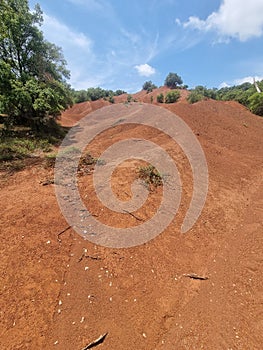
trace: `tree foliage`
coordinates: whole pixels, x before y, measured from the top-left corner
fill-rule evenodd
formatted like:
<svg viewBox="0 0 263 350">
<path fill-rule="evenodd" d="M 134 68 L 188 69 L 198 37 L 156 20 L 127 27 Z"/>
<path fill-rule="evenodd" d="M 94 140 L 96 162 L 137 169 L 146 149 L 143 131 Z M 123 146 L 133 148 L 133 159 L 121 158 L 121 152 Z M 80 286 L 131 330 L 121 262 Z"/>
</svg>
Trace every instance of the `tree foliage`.
<svg viewBox="0 0 263 350">
<path fill-rule="evenodd" d="M 253 113 L 262 116 L 263 114 L 263 92 L 260 93 L 256 92 L 255 85 L 248 82 L 244 83 L 236 86 L 224 87 L 220 89 L 208 89 L 202 86 L 198 86 L 191 91 L 187 99 L 189 103 L 194 103 L 200 101 L 200 100 L 209 98 L 218 100 L 227 101 L 236 101 L 240 103 L 249 109 Z M 257 83 L 262 92 L 263 90 L 263 80 Z"/>
<path fill-rule="evenodd" d="M 153 81 L 147 81 L 143 84 L 142 89 L 147 91 L 148 93 L 153 91 L 153 90 L 157 88 L 157 87 L 156 85 L 151 82 Z"/>
<path fill-rule="evenodd" d="M 253 113 L 258 115 L 263 116 L 263 92 L 260 93 L 256 92 L 248 98 L 249 103 L 249 107 L 252 112 Z"/>
<path fill-rule="evenodd" d="M 204 99 L 210 98 L 212 99 L 216 99 L 217 97 L 217 90 L 215 89 L 207 89 L 206 87 L 199 85 L 200 86 L 196 86 L 195 89 L 191 90 L 191 91 L 187 98 L 188 102 L 192 104 Z"/>
<path fill-rule="evenodd" d="M 228 101 L 229 100 L 234 100 L 246 106 L 247 107 L 249 107 L 249 102 L 248 100 L 251 95 L 256 91 L 254 85 L 247 82 L 240 85 L 222 88 L 217 91 L 217 99 L 222 100 Z"/>
<path fill-rule="evenodd" d="M 29 10 L 28 0 L 0 0 L 0 16 L 1 20 L 0 33 L 0 73 L 1 77 L 0 86 L 0 103 L 2 111 L 9 116 L 8 121 L 12 120 L 33 126 L 40 125 L 50 118 L 56 118 L 62 110 L 66 108 L 72 103 L 70 95 L 70 90 L 64 79 L 69 78 L 69 72 L 66 68 L 66 62 L 60 48 L 44 39 L 43 35 L 39 28 L 43 21 L 42 12 L 38 4 L 33 12 Z"/>
<path fill-rule="evenodd" d="M 114 96 L 118 96 L 127 93 L 124 91 L 119 89 L 115 91 L 103 89 L 99 87 L 94 88 L 94 87 L 90 88 L 86 89 L 88 90 L 74 90 L 73 93 L 73 98 L 75 103 L 78 103 L 86 101 L 94 101 L 98 100 L 102 98 L 112 103 L 113 99 Z"/>
<path fill-rule="evenodd" d="M 169 87 L 173 89 L 178 87 L 178 86 L 183 84 L 183 80 L 182 79 L 178 74 L 170 72 L 167 76 L 164 83 L 165 85 L 165 86 Z"/>
</svg>

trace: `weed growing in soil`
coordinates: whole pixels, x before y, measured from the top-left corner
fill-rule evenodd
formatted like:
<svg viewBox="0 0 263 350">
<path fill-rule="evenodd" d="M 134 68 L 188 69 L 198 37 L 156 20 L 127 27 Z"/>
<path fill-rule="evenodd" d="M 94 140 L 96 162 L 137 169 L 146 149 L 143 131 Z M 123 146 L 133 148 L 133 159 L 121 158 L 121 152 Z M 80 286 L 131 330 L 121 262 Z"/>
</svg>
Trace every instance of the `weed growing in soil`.
<svg viewBox="0 0 263 350">
<path fill-rule="evenodd" d="M 78 167 L 78 171 L 79 175 L 84 175 L 85 173 L 89 173 L 93 170 L 95 165 L 99 165 L 100 166 L 105 165 L 105 161 L 102 159 L 96 158 L 92 156 L 89 152 L 88 152 L 81 156 Z"/>
<path fill-rule="evenodd" d="M 149 166 L 144 166 L 139 168 L 139 178 L 143 180 L 149 187 L 153 186 L 156 187 L 161 186 L 163 183 L 163 177 L 153 165 L 147 165 Z"/>
<path fill-rule="evenodd" d="M 66 130 L 58 125 L 56 127 L 52 126 L 52 129 L 44 130 L 40 133 L 37 133 L 28 127 L 21 126 L 17 126 L 7 129 L 4 126 L 0 127 L 0 170 L 5 171 L 12 172 L 21 170 L 32 161 L 34 160 L 43 158 L 43 152 L 46 153 L 51 152 L 61 141 Z"/>
</svg>

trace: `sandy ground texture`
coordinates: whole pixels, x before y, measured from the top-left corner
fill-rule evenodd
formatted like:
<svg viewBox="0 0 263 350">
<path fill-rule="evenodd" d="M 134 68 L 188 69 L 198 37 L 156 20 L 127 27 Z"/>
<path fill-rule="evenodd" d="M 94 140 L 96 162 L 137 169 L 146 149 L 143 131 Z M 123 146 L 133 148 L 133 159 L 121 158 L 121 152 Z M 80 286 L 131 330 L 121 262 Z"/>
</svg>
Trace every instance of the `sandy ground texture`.
<svg viewBox="0 0 263 350">
<path fill-rule="evenodd" d="M 160 145 L 167 150 L 176 163 L 182 179 L 183 191 L 182 202 L 176 217 L 161 235 L 143 245 L 125 249 L 115 249 L 94 245 L 77 234 L 66 221 L 60 211 L 56 198 L 53 184 L 43 186 L 40 182 L 52 178 L 52 169 L 46 169 L 40 161 L 13 175 L 1 174 L 0 211 L 1 256 L 0 265 L 1 278 L 0 291 L 0 348 L 4 350 L 33 349 L 80 350 L 103 334 L 108 333 L 103 343 L 94 348 L 103 350 L 122 349 L 132 350 L 187 349 L 261 350 L 263 342 L 263 295 L 262 272 L 263 255 L 262 220 L 263 201 L 262 184 L 263 175 L 262 166 L 263 153 L 262 149 L 263 119 L 254 115 L 235 102 L 204 101 L 191 105 L 185 102 L 185 91 L 180 101 L 175 104 L 163 106 L 181 117 L 191 128 L 201 144 L 207 160 L 209 175 L 209 189 L 206 204 L 200 217 L 192 229 L 185 234 L 180 233 L 180 227 L 187 209 L 192 192 L 191 168 L 185 156 L 176 144 L 158 131 L 147 127 L 132 125 L 117 125 L 97 137 L 91 144 L 89 149 L 96 158 L 110 144 L 129 137 L 144 137 Z M 91 176 L 87 174 L 79 178 L 79 187 L 84 202 L 97 219 L 109 225 L 126 228 L 138 224 L 137 218 L 125 213 L 115 215 L 101 204 L 95 194 Z M 112 177 L 112 188 L 118 199 L 127 200 L 131 195 L 131 183 L 137 177 L 138 161 L 128 160 L 117 168 Z M 61 123 L 70 127 L 84 115 L 110 103 L 103 101 L 81 103 L 62 114 Z M 136 212 L 136 216 L 146 221 L 158 210 L 162 192 L 159 188 L 151 192 L 144 206 Z M 134 97 L 139 101 L 150 102 L 151 95 L 159 94 L 162 89 L 149 94 L 141 92 Z M 192 279 L 187 274 L 195 274 L 206 279 Z M 122 103 L 127 98 L 121 95 L 115 101 Z"/>
</svg>

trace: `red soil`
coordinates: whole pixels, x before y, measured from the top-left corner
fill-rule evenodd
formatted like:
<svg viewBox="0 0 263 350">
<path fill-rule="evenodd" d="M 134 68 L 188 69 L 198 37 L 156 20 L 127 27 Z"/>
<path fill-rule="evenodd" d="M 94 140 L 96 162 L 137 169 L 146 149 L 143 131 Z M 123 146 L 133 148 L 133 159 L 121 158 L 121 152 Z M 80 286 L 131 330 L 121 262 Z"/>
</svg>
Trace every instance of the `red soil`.
<svg viewBox="0 0 263 350">
<path fill-rule="evenodd" d="M 102 334 L 108 331 L 108 335 L 99 349 L 146 349 L 192 349 L 262 349 L 263 340 L 262 279 L 262 211 L 263 207 L 262 184 L 262 149 L 263 119 L 252 114 L 239 104 L 232 102 L 205 101 L 190 105 L 185 101 L 186 91 L 183 97 L 177 104 L 162 105 L 178 115 L 189 125 L 198 138 L 207 158 L 209 174 L 209 192 L 204 210 L 193 228 L 187 234 L 181 234 L 179 230 L 192 189 L 189 165 L 176 145 L 158 132 L 145 127 L 118 126 L 104 133 L 92 143 L 91 150 L 96 157 L 110 142 L 140 134 L 161 145 L 172 153 L 182 177 L 185 197 L 177 217 L 161 235 L 144 245 L 127 249 L 111 249 L 94 245 L 84 240 L 70 228 L 60 235 L 61 244 L 56 236 L 68 226 L 59 209 L 54 192 L 54 185 L 42 186 L 39 181 L 49 178 L 52 174 L 41 162 L 11 176 L 2 173 L 1 188 L 1 261 L 0 348 L 8 350 L 23 349 L 60 349 L 79 350 Z M 127 162 L 115 172 L 112 181 L 113 191 L 122 199 L 130 193 L 130 184 L 135 175 L 136 163 Z M 81 103 L 62 114 L 61 124 L 70 126 L 88 113 L 110 103 L 103 101 Z M 126 227 L 136 224 L 136 219 L 128 215 L 113 218 L 111 213 L 102 207 L 94 195 L 89 204 L 99 219 Z M 160 199 L 160 190 L 151 194 L 147 206 L 137 213 L 143 218 L 152 216 Z M 80 179 L 81 193 L 93 193 L 91 176 L 85 176 Z M 133 96 L 139 101 L 150 102 L 150 96 L 160 94 L 161 88 L 147 95 L 144 91 Z M 188 272 L 206 276 L 208 280 L 196 280 L 185 277 Z M 124 102 L 128 96 L 118 96 L 115 102 Z M 83 256 L 83 249 L 87 249 L 87 257 Z"/>
</svg>

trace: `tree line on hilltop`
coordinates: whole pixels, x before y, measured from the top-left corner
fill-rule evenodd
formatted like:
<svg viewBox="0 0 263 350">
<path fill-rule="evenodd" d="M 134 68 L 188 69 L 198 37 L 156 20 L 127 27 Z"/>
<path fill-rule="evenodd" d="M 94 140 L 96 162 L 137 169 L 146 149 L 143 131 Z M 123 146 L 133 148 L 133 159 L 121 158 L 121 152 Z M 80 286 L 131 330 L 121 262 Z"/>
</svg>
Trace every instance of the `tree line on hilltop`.
<svg viewBox="0 0 263 350">
<path fill-rule="evenodd" d="M 67 82 L 70 76 L 61 48 L 47 41 L 44 37 L 40 27 L 43 22 L 43 12 L 38 4 L 32 12 L 29 7 L 28 0 L 0 0 L 0 16 L 1 20 L 0 33 L 0 113 L 7 128 L 15 124 L 27 125 L 37 130 L 41 129 L 51 121 L 55 121 L 62 111 L 76 103 L 87 101 L 94 101 L 102 98 L 114 104 L 114 97 L 126 93 L 122 90 L 107 90 L 97 87 L 84 90 L 73 90 Z M 202 86 L 198 86 L 190 91 L 188 98 L 189 103 L 194 103 L 207 98 L 219 100 L 234 100 L 239 102 L 256 114 L 263 115 L 263 93 L 257 92 L 255 86 L 249 83 L 245 83 L 240 85 L 218 89 L 208 89 Z M 187 89 L 188 85 L 183 85 L 183 80 L 178 74 L 170 72 L 165 79 L 164 84 L 172 90 L 164 96 L 161 94 L 157 96 L 157 102 L 175 103 L 180 96 L 179 89 Z M 146 81 L 141 88 L 150 94 L 157 86 L 151 81 Z M 263 80 L 257 86 L 263 91 Z M 132 101 L 132 95 L 127 95 L 127 102 Z M 150 102 L 154 102 L 153 95 Z"/>
</svg>

